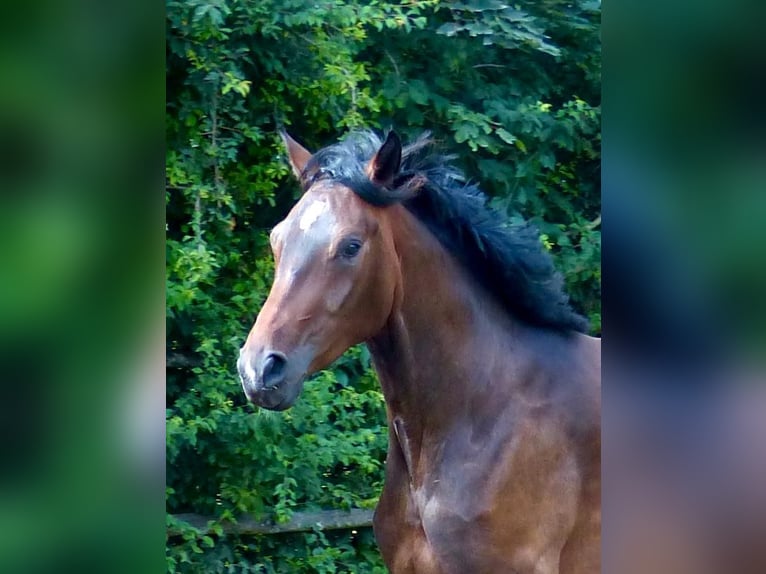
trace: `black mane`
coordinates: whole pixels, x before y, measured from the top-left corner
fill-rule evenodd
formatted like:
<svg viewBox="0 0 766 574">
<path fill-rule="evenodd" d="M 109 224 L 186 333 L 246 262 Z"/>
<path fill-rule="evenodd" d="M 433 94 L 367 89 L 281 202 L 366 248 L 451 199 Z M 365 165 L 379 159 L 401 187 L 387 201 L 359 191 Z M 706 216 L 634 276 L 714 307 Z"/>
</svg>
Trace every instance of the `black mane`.
<svg viewBox="0 0 766 574">
<path fill-rule="evenodd" d="M 530 324 L 562 331 L 587 332 L 588 322 L 570 307 L 561 276 L 554 268 L 550 255 L 543 249 L 536 229 L 529 224 L 511 225 L 498 213 L 486 205 L 486 198 L 476 185 L 466 183 L 462 173 L 449 164 L 454 157 L 428 153 L 431 142 L 427 133 L 403 149 L 401 169 L 391 186 L 384 188 L 371 182 L 365 172 L 366 165 L 383 143 L 372 131 L 357 131 L 350 134 L 343 141 L 325 148 L 313 155 L 300 180 L 305 189 L 318 179 L 330 179 L 348 186 L 367 202 L 379 206 L 401 203 L 431 230 L 444 246 L 516 317 Z"/>
</svg>

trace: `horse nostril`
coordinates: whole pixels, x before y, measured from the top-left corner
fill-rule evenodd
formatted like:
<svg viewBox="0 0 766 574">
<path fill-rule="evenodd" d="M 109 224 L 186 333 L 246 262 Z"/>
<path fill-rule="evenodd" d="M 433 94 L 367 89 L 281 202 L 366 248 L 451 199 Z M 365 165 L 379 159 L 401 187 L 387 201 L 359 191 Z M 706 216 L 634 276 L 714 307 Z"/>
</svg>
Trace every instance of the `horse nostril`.
<svg viewBox="0 0 766 574">
<path fill-rule="evenodd" d="M 284 373 L 286 364 L 286 357 L 281 353 L 269 353 L 264 360 L 262 371 L 262 379 L 264 387 L 268 388 L 272 388 L 278 385 L 283 381 L 285 377 Z"/>
</svg>

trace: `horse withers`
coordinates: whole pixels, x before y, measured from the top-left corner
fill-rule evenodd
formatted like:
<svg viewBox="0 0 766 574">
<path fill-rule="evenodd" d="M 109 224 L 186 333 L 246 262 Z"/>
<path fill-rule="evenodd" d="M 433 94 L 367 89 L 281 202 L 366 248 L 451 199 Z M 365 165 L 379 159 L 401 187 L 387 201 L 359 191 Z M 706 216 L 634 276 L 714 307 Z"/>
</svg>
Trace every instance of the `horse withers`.
<svg viewBox="0 0 766 574">
<path fill-rule="evenodd" d="M 510 226 L 488 207 L 476 186 L 467 185 L 445 157 L 431 152 L 427 135 L 404 148 L 393 130 L 383 142 L 372 132 L 353 132 L 343 141 L 312 154 L 284 133 L 289 160 L 305 194 L 270 235 L 276 266 L 273 288 L 241 350 L 238 366 L 244 392 L 253 403 L 275 411 L 289 408 L 300 394 L 305 377 L 329 365 L 351 346 L 364 341 L 370 349 L 386 402 L 389 440 L 384 487 L 374 518 L 374 532 L 387 567 L 395 574 L 597 573 L 600 569 L 600 341 L 586 335 L 587 323 L 570 309 L 560 278 L 531 226 Z"/>
</svg>

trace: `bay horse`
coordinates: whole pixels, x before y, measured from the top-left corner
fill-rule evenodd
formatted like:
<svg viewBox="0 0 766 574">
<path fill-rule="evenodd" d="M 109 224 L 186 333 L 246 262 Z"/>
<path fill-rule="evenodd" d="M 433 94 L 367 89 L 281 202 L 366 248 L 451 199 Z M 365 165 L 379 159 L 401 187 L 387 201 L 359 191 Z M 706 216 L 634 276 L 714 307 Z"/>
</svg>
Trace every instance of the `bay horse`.
<svg viewBox="0 0 766 574">
<path fill-rule="evenodd" d="M 283 132 L 289 161 L 305 193 L 270 235 L 276 268 L 273 286 L 241 350 L 237 365 L 244 391 L 251 402 L 271 410 L 288 409 L 300 394 L 305 377 L 329 365 L 353 344 L 368 344 L 387 405 L 388 443 L 384 487 L 374 517 L 374 533 L 387 568 L 394 574 L 599 573 L 600 567 L 600 340 L 586 335 L 586 321 L 571 309 L 557 274 L 535 231 L 527 224 L 510 226 L 487 206 L 483 194 L 450 165 L 451 158 L 433 153 L 427 134 L 405 147 L 392 130 L 383 141 L 373 132 L 361 131 L 313 154 Z"/>
</svg>

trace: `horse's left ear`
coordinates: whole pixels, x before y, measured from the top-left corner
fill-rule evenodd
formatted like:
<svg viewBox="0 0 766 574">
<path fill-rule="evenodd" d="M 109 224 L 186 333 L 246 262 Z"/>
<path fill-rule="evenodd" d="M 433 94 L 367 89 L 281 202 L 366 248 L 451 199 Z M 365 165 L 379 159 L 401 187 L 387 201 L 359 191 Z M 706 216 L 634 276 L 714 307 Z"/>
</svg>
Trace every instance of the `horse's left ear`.
<svg viewBox="0 0 766 574">
<path fill-rule="evenodd" d="M 302 173 L 310 159 L 312 154 L 291 137 L 286 131 L 280 129 L 280 134 L 287 150 L 288 154 L 289 162 L 296 177 L 300 180 Z"/>
<path fill-rule="evenodd" d="M 399 172 L 401 161 L 402 148 L 401 141 L 395 131 L 391 130 L 388 134 L 386 139 L 376 154 L 370 161 L 367 167 L 367 174 L 374 183 L 384 186 L 391 184 L 394 178 Z"/>
</svg>

